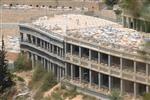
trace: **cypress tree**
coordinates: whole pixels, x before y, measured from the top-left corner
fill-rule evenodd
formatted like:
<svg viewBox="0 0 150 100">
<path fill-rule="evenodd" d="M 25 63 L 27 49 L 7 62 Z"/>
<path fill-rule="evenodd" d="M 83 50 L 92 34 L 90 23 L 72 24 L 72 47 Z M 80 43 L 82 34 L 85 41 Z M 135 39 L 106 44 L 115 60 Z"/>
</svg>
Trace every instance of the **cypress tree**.
<svg viewBox="0 0 150 100">
<path fill-rule="evenodd" d="M 2 35 L 2 46 L 0 52 L 0 93 L 2 93 L 6 90 L 5 89 L 12 86 L 13 82 L 11 78 L 11 74 L 8 69 L 8 61 L 6 59 L 6 54 L 4 42 L 3 37 Z"/>
</svg>

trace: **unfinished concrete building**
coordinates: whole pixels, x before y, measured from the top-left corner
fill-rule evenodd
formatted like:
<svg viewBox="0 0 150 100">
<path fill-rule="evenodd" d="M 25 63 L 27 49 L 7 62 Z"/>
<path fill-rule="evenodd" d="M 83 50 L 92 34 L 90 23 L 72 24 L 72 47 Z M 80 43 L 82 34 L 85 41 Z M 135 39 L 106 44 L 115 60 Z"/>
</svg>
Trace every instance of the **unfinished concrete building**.
<svg viewBox="0 0 150 100">
<path fill-rule="evenodd" d="M 71 14 L 65 15 L 55 15 L 51 17 L 41 17 L 31 23 L 20 23 L 20 36 L 21 40 L 20 45 L 22 53 L 26 53 L 31 60 L 32 58 L 32 62 L 33 68 L 36 61 L 41 62 L 45 68 L 49 71 L 53 71 L 57 77 L 58 80 L 62 80 L 79 88 L 87 91 L 84 92 L 89 92 L 90 94 L 98 97 L 100 94 L 109 95 L 113 89 L 118 89 L 121 95 L 128 95 L 135 98 L 145 93 L 150 91 L 150 55 L 143 55 L 139 53 L 144 42 L 144 37 L 138 32 L 134 30 L 125 28 L 124 29 L 122 25 L 102 19 L 83 15 Z"/>
</svg>

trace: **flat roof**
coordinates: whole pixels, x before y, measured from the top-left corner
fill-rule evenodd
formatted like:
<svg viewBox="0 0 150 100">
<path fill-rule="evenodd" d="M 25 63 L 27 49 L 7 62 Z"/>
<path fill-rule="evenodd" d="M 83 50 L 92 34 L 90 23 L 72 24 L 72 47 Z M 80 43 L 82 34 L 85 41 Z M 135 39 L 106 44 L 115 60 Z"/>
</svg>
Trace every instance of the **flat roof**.
<svg viewBox="0 0 150 100">
<path fill-rule="evenodd" d="M 45 16 L 33 21 L 32 24 L 41 28 L 48 31 L 53 31 L 51 32 L 57 33 L 63 36 L 68 35 L 66 36 L 71 36 L 75 38 L 87 40 L 90 42 L 91 41 L 93 41 L 99 44 L 100 45 L 108 46 L 114 48 L 112 47 L 118 46 L 126 48 L 138 49 L 143 42 L 144 42 L 144 38 L 143 35 L 133 29 L 123 28 L 123 26 L 117 23 L 106 20 L 103 19 L 90 16 L 75 14 L 67 14 L 65 15 L 55 15 L 51 17 L 49 17 Z"/>
</svg>

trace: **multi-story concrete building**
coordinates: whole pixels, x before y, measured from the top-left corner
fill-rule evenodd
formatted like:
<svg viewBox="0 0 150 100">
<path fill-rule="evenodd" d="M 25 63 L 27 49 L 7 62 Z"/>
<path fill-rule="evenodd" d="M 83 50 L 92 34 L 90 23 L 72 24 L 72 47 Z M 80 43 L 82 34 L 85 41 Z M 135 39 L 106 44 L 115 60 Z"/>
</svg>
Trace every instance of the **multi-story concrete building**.
<svg viewBox="0 0 150 100">
<path fill-rule="evenodd" d="M 98 18 L 82 15 L 69 14 L 67 15 L 55 15 L 51 17 L 42 17 L 31 23 L 20 24 L 20 32 L 21 42 L 20 44 L 22 53 L 27 53 L 28 57 L 32 59 L 33 68 L 36 61 L 41 62 L 46 70 L 53 71 L 59 80 L 63 79 L 63 81 L 81 88 L 92 95 L 99 96 L 99 94 L 109 95 L 113 89 L 118 89 L 121 95 L 128 95 L 136 97 L 150 91 L 150 55 L 147 54 L 143 55 L 140 53 L 142 46 L 144 42 L 144 38 L 141 34 L 134 30 L 126 28 L 123 28 L 123 26 L 113 22 Z"/>
</svg>

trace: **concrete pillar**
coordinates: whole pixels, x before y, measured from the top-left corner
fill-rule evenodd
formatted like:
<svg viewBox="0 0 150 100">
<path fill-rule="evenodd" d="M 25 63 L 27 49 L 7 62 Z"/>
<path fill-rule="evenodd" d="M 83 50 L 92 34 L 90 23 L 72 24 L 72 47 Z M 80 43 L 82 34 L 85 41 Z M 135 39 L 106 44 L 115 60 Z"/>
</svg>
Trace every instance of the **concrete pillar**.
<svg viewBox="0 0 150 100">
<path fill-rule="evenodd" d="M 100 52 L 98 52 L 98 62 L 99 64 L 101 59 L 100 58 Z"/>
<path fill-rule="evenodd" d="M 62 74 L 62 70 L 60 66 L 59 71 L 60 76 L 60 80 L 61 82 Z"/>
<path fill-rule="evenodd" d="M 122 72 L 123 68 L 122 69 L 123 66 L 123 61 L 121 57 L 120 59 L 120 69 Z"/>
<path fill-rule="evenodd" d="M 34 56 L 33 58 L 34 54 L 31 53 L 31 58 L 32 64 L 32 68 L 34 68 Z"/>
<path fill-rule="evenodd" d="M 134 99 L 136 99 L 137 89 L 137 85 L 134 81 Z"/>
<path fill-rule="evenodd" d="M 67 63 L 65 63 L 65 77 L 67 77 Z"/>
<path fill-rule="evenodd" d="M 99 88 L 101 88 L 101 75 L 102 74 L 98 73 L 98 80 Z"/>
<path fill-rule="evenodd" d="M 40 38 L 40 46 L 42 49 L 42 40 Z"/>
<path fill-rule="evenodd" d="M 136 69 L 136 61 L 134 61 L 134 81 L 135 81 Z"/>
<path fill-rule="evenodd" d="M 91 70 L 89 70 L 89 77 L 90 87 L 92 83 L 92 78 L 91 73 L 92 75 Z"/>
<path fill-rule="evenodd" d="M 130 28 L 131 27 L 130 22 L 131 24 L 131 18 L 128 17 L 128 28 Z"/>
<path fill-rule="evenodd" d="M 46 59 L 43 58 L 44 62 L 44 63 L 43 66 L 44 64 L 44 69 L 46 69 Z"/>
<path fill-rule="evenodd" d="M 59 81 L 59 76 L 60 78 L 59 73 L 60 75 L 59 71 L 59 67 L 57 65 L 57 81 Z"/>
<path fill-rule="evenodd" d="M 120 79 L 120 95 L 123 95 L 123 79 Z"/>
<path fill-rule="evenodd" d="M 71 63 L 71 80 L 73 80 L 73 65 Z"/>
<path fill-rule="evenodd" d="M 150 86 L 146 85 L 146 93 L 149 93 L 149 87 Z"/>
<path fill-rule="evenodd" d="M 109 91 L 111 91 L 111 76 L 109 76 Z"/>
<path fill-rule="evenodd" d="M 47 61 L 47 71 L 49 72 L 50 71 L 49 67 L 50 65 L 49 61 Z"/>
<path fill-rule="evenodd" d="M 65 45 L 67 45 L 65 41 L 64 46 L 65 44 L 64 48 L 65 46 L 64 51 L 65 54 L 64 55 L 67 53 L 67 46 Z"/>
<path fill-rule="evenodd" d="M 81 47 L 79 45 L 79 56 L 81 59 Z"/>
<path fill-rule="evenodd" d="M 52 43 L 52 53 L 54 53 L 54 45 Z"/>
<path fill-rule="evenodd" d="M 55 68 L 53 67 L 55 67 L 53 62 L 52 64 L 52 68 L 54 75 L 55 73 Z"/>
<path fill-rule="evenodd" d="M 51 66 L 51 62 L 49 60 L 49 71 L 52 72 Z"/>
<path fill-rule="evenodd" d="M 108 65 L 110 68 L 111 60 L 110 55 L 108 55 Z"/>
<path fill-rule="evenodd" d="M 81 67 L 79 67 L 79 80 L 81 84 L 82 78 L 81 73 L 82 75 L 81 71 Z"/>
<path fill-rule="evenodd" d="M 65 70 L 63 68 L 63 78 L 65 78 Z"/>
<path fill-rule="evenodd" d="M 89 60 L 91 60 L 91 50 L 89 48 Z"/>
<path fill-rule="evenodd" d="M 30 35 L 31 37 L 31 44 L 33 44 L 33 37 L 35 36 Z"/>
<path fill-rule="evenodd" d="M 70 44 L 71 48 L 71 56 L 72 54 L 73 50 L 72 52 L 73 48 L 73 46 L 74 45 Z"/>
<path fill-rule="evenodd" d="M 122 79 L 122 77 L 123 65 L 123 59 L 124 58 L 120 57 L 120 75 Z"/>
<path fill-rule="evenodd" d="M 147 78 L 149 75 L 149 71 L 148 64 L 146 64 L 146 72 Z"/>
</svg>

